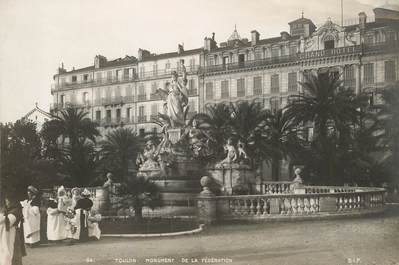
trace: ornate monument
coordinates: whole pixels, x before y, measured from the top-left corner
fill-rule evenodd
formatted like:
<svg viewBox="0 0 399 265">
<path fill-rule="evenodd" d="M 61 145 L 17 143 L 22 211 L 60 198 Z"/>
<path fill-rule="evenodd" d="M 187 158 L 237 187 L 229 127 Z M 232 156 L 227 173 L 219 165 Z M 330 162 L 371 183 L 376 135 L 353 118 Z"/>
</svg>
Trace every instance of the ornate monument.
<svg viewBox="0 0 399 265">
<path fill-rule="evenodd" d="M 201 189 L 199 181 L 205 167 L 197 158 L 205 155 L 207 151 L 207 137 L 205 133 L 197 128 L 196 120 L 189 121 L 185 120 L 189 109 L 188 103 L 187 80 L 186 68 L 183 60 L 181 60 L 181 68 L 180 78 L 178 72 L 174 71 L 171 74 L 171 81 L 167 82 L 164 88 L 160 88 L 156 91 L 164 101 L 163 113 L 158 113 L 158 117 L 154 122 L 162 127 L 162 139 L 159 144 L 156 144 L 153 139 L 147 139 L 146 145 L 142 153 L 138 157 L 136 163 L 139 169 L 137 175 L 143 177 L 150 179 L 160 188 L 164 205 L 175 208 L 182 204 L 194 211 L 194 199 Z"/>
</svg>

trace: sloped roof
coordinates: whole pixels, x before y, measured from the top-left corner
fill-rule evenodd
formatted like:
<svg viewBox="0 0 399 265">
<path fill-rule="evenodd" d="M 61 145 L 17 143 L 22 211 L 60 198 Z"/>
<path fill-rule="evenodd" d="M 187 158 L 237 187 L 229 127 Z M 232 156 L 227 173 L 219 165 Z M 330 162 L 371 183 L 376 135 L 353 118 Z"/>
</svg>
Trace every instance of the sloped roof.
<svg viewBox="0 0 399 265">
<path fill-rule="evenodd" d="M 113 60 L 104 62 L 105 63 L 101 65 L 100 69 L 103 68 L 119 66 L 128 65 L 132 64 L 137 63 L 137 58 L 136 58 L 133 56 L 127 56 L 123 58 L 118 58 Z M 90 71 L 95 69 L 93 64 L 90 66 L 81 68 L 65 72 L 60 74 L 68 74 L 81 72 L 85 72 Z"/>
<path fill-rule="evenodd" d="M 148 56 L 145 56 L 140 62 L 150 61 L 164 59 L 182 56 L 185 56 L 199 53 L 204 49 L 200 48 L 196 48 L 198 49 L 185 50 L 180 53 L 176 52 L 165 53 L 159 54 L 152 54 Z"/>
<path fill-rule="evenodd" d="M 52 117 L 53 116 L 49 113 L 41 109 L 37 106 L 37 103 L 35 107 L 35 108 L 30 111 L 25 115 L 21 118 L 24 119 L 29 119 L 29 118 L 33 113 L 38 112 L 43 115 L 48 117 L 50 120 Z"/>
<path fill-rule="evenodd" d="M 288 23 L 289 25 L 293 24 L 302 23 L 309 23 L 314 24 L 312 21 L 312 20 L 302 17 L 300 18 L 299 18 L 295 20 Z"/>
<path fill-rule="evenodd" d="M 238 32 L 237 31 L 236 27 L 233 32 L 228 39 L 228 41 L 239 40 L 241 40 L 241 38 Z"/>
</svg>

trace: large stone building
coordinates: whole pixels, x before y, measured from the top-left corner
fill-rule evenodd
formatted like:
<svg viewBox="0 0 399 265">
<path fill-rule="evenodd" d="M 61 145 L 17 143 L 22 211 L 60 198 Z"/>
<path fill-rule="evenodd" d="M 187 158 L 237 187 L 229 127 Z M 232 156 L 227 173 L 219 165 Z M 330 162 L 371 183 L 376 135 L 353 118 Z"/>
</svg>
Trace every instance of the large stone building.
<svg viewBox="0 0 399 265">
<path fill-rule="evenodd" d="M 153 54 L 146 50 L 139 49 L 137 58 L 132 56 L 109 61 L 103 56 L 97 55 L 92 66 L 69 71 L 60 68 L 54 77 L 55 83 L 52 89 L 53 100 L 52 113 L 56 113 L 67 106 L 73 106 L 88 111 L 90 118 L 98 122 L 103 134 L 114 127 L 131 126 L 140 134 L 158 130 L 157 125 L 151 122 L 151 118 L 161 111 L 163 102 L 155 92 L 156 88 L 163 88 L 169 78 L 172 70 L 179 70 L 180 60 L 184 60 L 188 74 L 190 114 L 205 111 L 207 105 L 222 102 L 233 102 L 241 100 L 257 100 L 266 108 L 273 109 L 283 108 L 290 99 L 290 95 L 299 93 L 302 88 L 298 84 L 308 71 L 317 71 L 320 75 L 328 71 L 340 74 L 344 81 L 344 85 L 353 88 L 357 93 L 364 91 L 370 94 L 370 99 L 378 103 L 380 90 L 399 79 L 399 7 L 385 5 L 374 10 L 374 19 L 369 19 L 364 12 L 359 13 L 357 23 L 345 26 L 337 25 L 329 19 L 319 28 L 309 19 L 302 17 L 289 23 L 289 32 L 284 31 L 277 37 L 262 39 L 258 31 L 254 30 L 250 33 L 250 39 L 242 38 L 235 29 L 227 41 L 216 44 L 215 35 L 205 38 L 203 47 L 185 51 L 180 44 L 176 52 L 161 54 Z"/>
</svg>

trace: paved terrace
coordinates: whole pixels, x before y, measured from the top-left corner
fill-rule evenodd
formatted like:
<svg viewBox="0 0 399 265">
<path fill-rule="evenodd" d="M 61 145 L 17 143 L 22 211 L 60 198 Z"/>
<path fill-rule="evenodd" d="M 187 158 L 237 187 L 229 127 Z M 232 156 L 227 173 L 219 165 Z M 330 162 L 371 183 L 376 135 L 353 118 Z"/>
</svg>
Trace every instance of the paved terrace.
<svg viewBox="0 0 399 265">
<path fill-rule="evenodd" d="M 197 235 L 167 238 L 144 238 L 138 239 L 104 238 L 100 241 L 70 246 L 62 245 L 43 246 L 38 248 L 28 249 L 28 257 L 24 257 L 24 265 L 64 265 L 93 264 L 97 265 L 114 264 L 243 264 L 280 264 L 287 265 L 292 264 L 299 265 L 324 264 L 339 265 L 343 264 L 390 265 L 399 264 L 399 205 L 389 205 L 388 211 L 382 216 L 362 218 L 316 221 L 219 225 L 210 227 L 205 231 Z M 200 259 L 207 258 L 228 258 L 219 263 Z M 174 262 L 169 262 L 158 263 L 163 258 L 174 258 Z M 183 263 L 181 258 L 187 258 L 188 263 Z"/>
</svg>

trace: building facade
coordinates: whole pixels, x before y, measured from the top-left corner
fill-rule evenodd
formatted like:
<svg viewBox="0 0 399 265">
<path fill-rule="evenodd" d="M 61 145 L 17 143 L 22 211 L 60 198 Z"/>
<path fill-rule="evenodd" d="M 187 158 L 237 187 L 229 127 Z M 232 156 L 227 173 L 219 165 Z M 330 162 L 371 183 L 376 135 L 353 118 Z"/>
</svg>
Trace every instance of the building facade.
<svg viewBox="0 0 399 265">
<path fill-rule="evenodd" d="M 207 105 L 223 102 L 236 102 L 242 100 L 256 100 L 266 108 L 274 110 L 282 108 L 289 102 L 290 96 L 301 92 L 300 83 L 309 70 L 322 74 L 328 71 L 341 75 L 345 86 L 352 88 L 356 93 L 365 92 L 370 93 L 370 104 L 380 104 L 379 92 L 385 87 L 399 81 L 399 8 L 395 6 L 382 6 L 374 10 L 374 19 L 369 19 L 364 12 L 358 13 L 358 23 L 351 25 L 337 25 L 329 19 L 318 28 L 310 19 L 302 17 L 289 23 L 289 32 L 281 32 L 280 36 L 262 39 L 258 31 L 254 30 L 250 33 L 250 39 L 242 38 L 235 29 L 227 41 L 216 44 L 215 35 L 205 38 L 203 47 L 186 51 L 180 44 L 176 52 L 155 55 L 146 50 L 139 49 L 137 58 L 132 56 L 109 61 L 103 56 L 99 55 L 95 57 L 93 66 L 70 71 L 60 68 L 54 78 L 55 83 L 52 89 L 53 103 L 51 110 L 55 114 L 64 107 L 73 106 L 88 111 L 90 118 L 98 122 L 102 134 L 121 126 L 130 126 L 141 136 L 146 132 L 160 131 L 158 126 L 150 121 L 163 109 L 163 101 L 156 92 L 156 88 L 164 88 L 170 77 L 171 71 L 175 70 L 179 72 L 182 59 L 188 71 L 189 115 L 206 111 Z M 287 166 L 282 163 L 282 174 L 288 178 Z"/>
</svg>

